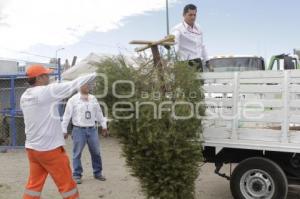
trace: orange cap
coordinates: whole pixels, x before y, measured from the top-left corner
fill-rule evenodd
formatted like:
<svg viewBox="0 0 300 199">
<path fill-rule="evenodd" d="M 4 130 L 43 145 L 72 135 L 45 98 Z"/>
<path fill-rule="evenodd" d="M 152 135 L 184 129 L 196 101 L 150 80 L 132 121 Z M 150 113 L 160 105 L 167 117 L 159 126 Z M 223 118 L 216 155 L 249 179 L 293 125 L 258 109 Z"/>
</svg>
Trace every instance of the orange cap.
<svg viewBox="0 0 300 199">
<path fill-rule="evenodd" d="M 26 75 L 30 78 L 32 78 L 37 77 L 44 74 L 49 74 L 53 72 L 53 70 L 45 67 L 43 65 L 39 64 L 34 64 L 36 65 L 31 65 L 26 71 Z"/>
</svg>

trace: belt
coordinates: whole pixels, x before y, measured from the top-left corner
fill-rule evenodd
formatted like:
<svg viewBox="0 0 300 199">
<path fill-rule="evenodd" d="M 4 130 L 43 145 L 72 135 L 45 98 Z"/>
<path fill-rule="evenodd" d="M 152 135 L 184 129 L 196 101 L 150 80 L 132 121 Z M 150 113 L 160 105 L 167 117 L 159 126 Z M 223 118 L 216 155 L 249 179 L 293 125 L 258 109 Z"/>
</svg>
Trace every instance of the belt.
<svg viewBox="0 0 300 199">
<path fill-rule="evenodd" d="M 196 67 L 197 70 L 203 72 L 202 60 L 199 58 L 196 59 L 188 60 L 188 65 L 192 67 Z"/>
<path fill-rule="evenodd" d="M 83 127 L 79 127 L 81 126 L 72 125 L 75 127 L 84 129 L 88 129 L 95 128 L 95 126 Z"/>
</svg>

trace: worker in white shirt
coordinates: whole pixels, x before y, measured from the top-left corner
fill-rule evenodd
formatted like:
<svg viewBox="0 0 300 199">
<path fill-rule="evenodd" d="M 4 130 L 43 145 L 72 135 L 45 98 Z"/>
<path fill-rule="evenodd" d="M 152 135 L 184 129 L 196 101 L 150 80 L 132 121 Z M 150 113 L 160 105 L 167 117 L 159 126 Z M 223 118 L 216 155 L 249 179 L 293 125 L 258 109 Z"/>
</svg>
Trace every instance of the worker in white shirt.
<svg viewBox="0 0 300 199">
<path fill-rule="evenodd" d="M 60 101 L 74 93 L 77 88 L 94 79 L 96 75 L 94 74 L 84 76 L 67 83 L 57 83 L 49 84 L 49 74 L 53 71 L 46 68 L 42 65 L 32 65 L 27 69 L 26 73 L 28 77 L 28 82 L 31 86 L 21 95 L 20 104 L 24 117 L 26 139 L 25 146 L 29 160 L 30 174 L 24 194 L 23 199 L 40 199 L 43 186 L 49 173 L 51 175 L 63 199 L 77 199 L 79 196 L 76 183 L 73 179 L 69 159 L 63 147 L 65 143 L 64 135 L 62 130 L 61 123 L 58 111 L 58 106 Z"/>
<path fill-rule="evenodd" d="M 71 119 L 73 127 L 72 133 L 73 145 L 73 177 L 78 184 L 82 184 L 82 174 L 83 170 L 81 162 L 81 155 L 84 148 L 87 143 L 91 156 L 93 171 L 94 178 L 101 181 L 105 181 L 106 179 L 102 174 L 102 161 L 100 153 L 100 146 L 98 133 L 97 129 L 95 125 L 98 123 L 102 126 L 102 133 L 105 138 L 108 132 L 107 129 L 106 119 L 103 115 L 101 108 L 98 102 L 96 97 L 90 94 L 90 88 L 88 84 L 86 84 L 81 87 L 79 92 L 69 99 L 66 106 L 65 112 L 63 118 L 62 127 L 64 132 L 67 133 L 67 128 Z"/>
<path fill-rule="evenodd" d="M 204 63 L 208 60 L 207 52 L 204 44 L 203 43 L 203 34 L 199 26 L 196 22 L 197 12 L 197 8 L 194 4 L 189 4 L 184 7 L 183 14 L 184 21 L 179 24 L 172 29 L 171 34 L 175 36 L 175 47 L 176 53 L 180 61 L 187 61 L 189 66 L 193 67 L 202 72 Z"/>
</svg>

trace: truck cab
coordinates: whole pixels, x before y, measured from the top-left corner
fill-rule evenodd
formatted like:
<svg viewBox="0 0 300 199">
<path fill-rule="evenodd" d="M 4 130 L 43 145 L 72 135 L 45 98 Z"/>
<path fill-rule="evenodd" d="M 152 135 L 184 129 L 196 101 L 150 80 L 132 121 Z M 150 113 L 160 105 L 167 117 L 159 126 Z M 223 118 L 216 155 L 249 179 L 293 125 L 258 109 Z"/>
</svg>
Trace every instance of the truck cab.
<svg viewBox="0 0 300 199">
<path fill-rule="evenodd" d="M 250 71 L 261 70 L 265 70 L 265 63 L 263 58 L 258 56 L 248 55 L 236 55 L 232 56 L 218 56 L 210 58 L 207 63 L 207 68 L 208 68 L 210 72 L 224 72 L 243 71 Z"/>
<path fill-rule="evenodd" d="M 299 59 L 298 55 L 294 54 L 294 55 L 285 54 L 282 54 L 273 56 L 272 57 L 269 64 L 268 70 L 289 70 L 300 69 L 300 66 Z"/>
</svg>

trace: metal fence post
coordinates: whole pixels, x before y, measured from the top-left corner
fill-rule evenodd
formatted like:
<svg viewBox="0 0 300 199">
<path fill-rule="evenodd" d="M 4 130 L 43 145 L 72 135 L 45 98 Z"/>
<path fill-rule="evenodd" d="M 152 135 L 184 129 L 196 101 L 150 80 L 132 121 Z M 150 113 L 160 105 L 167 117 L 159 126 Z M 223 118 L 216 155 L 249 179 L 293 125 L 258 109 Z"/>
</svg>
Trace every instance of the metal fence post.
<svg viewBox="0 0 300 199">
<path fill-rule="evenodd" d="M 11 140 L 11 144 L 14 148 L 16 145 L 16 135 L 17 137 L 16 128 L 16 119 L 15 121 L 16 113 L 16 108 L 15 91 L 15 76 L 11 76 L 10 83 L 10 88 L 11 86 L 10 93 L 10 114 L 11 118 L 10 119 L 10 123 L 11 135 L 12 135 Z"/>
</svg>

